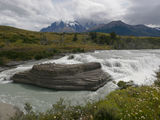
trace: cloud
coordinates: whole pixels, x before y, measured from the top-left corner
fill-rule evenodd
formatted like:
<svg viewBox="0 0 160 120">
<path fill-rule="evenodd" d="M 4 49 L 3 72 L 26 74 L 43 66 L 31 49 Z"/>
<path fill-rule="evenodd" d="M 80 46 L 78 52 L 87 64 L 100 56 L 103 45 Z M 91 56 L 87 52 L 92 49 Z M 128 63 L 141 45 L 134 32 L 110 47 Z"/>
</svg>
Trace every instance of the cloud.
<svg viewBox="0 0 160 120">
<path fill-rule="evenodd" d="M 99 22 L 109 22 L 113 20 L 123 20 L 133 24 L 143 23 L 144 24 L 160 24 L 160 14 L 158 13 L 158 9 L 160 6 L 160 2 L 157 0 L 148 1 L 144 0 L 0 0 L 0 24 L 3 25 L 8 25 L 26 29 L 33 30 L 39 30 L 43 27 L 47 26 L 53 22 L 59 20 L 82 20 L 80 21 L 89 20 Z"/>
<path fill-rule="evenodd" d="M 131 0 L 131 6 L 128 10 L 127 15 L 126 13 L 125 18 L 129 23 L 136 24 L 147 24 L 158 25 L 156 26 L 160 25 L 160 14 L 159 10 L 160 6 L 160 1 L 158 0 L 147 0 L 149 1 L 143 0 Z"/>
</svg>

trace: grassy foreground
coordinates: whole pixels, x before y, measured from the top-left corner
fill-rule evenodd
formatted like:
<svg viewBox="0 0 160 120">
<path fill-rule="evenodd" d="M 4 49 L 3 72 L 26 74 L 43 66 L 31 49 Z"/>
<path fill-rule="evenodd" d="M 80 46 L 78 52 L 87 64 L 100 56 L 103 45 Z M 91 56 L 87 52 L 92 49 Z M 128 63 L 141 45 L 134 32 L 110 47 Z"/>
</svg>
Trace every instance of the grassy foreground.
<svg viewBox="0 0 160 120">
<path fill-rule="evenodd" d="M 11 119 L 12 120 L 159 120 L 160 118 L 160 73 L 157 73 L 157 80 L 154 85 L 150 86 L 132 87 L 127 88 L 125 89 L 117 90 L 111 93 L 104 99 L 97 102 L 89 103 L 88 103 L 84 106 L 74 106 L 66 105 L 63 100 L 61 100 L 54 105 L 51 109 L 44 113 L 32 112 L 32 107 L 28 104 L 25 105 L 25 109 L 27 113 L 27 114 L 18 115 Z"/>
</svg>

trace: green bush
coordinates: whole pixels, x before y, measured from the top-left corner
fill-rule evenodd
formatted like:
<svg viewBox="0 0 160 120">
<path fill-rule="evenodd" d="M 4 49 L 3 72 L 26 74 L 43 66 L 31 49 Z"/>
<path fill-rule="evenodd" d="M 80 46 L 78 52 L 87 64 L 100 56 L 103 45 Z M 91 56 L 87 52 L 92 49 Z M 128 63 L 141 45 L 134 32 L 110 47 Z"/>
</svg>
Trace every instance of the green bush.
<svg viewBox="0 0 160 120">
<path fill-rule="evenodd" d="M 4 65 L 5 63 L 4 59 L 1 57 L 0 58 L 0 65 Z"/>
<path fill-rule="evenodd" d="M 115 32 L 111 32 L 110 35 L 111 40 L 112 39 L 116 39 L 117 37 L 116 33 Z"/>
<path fill-rule="evenodd" d="M 44 56 L 41 52 L 40 54 L 35 55 L 34 59 L 35 57 L 35 60 L 39 60 L 44 58 Z"/>
<path fill-rule="evenodd" d="M 157 72 L 156 74 L 157 80 L 153 83 L 157 86 L 160 87 L 160 72 Z"/>
<path fill-rule="evenodd" d="M 59 53 L 61 53 L 56 49 L 51 49 L 53 48 L 50 49 L 36 53 L 37 54 L 33 57 L 37 60 L 41 60 L 39 59 L 47 58 L 51 57 Z"/>
<path fill-rule="evenodd" d="M 104 105 L 104 106 L 99 107 L 97 111 L 95 112 L 94 119 L 97 120 L 120 120 L 119 111 L 117 108 L 112 106 L 108 106 Z"/>
<path fill-rule="evenodd" d="M 9 61 L 10 60 L 5 57 L 0 57 L 0 66 L 2 66 L 9 62 Z"/>
<path fill-rule="evenodd" d="M 119 81 L 117 85 L 119 85 L 117 86 L 123 89 L 126 89 L 127 87 L 126 82 L 122 81 Z"/>
<path fill-rule="evenodd" d="M 31 113 L 32 111 L 32 107 L 29 103 L 25 103 L 24 109 L 26 110 L 27 114 Z"/>
<path fill-rule="evenodd" d="M 82 48 L 75 48 L 77 49 L 73 49 L 72 52 L 75 53 L 85 52 L 86 51 Z"/>
<path fill-rule="evenodd" d="M 135 85 L 134 85 L 133 81 L 126 82 L 122 81 L 119 81 L 117 85 L 118 85 L 118 87 L 122 88 L 120 89 L 125 89 L 132 86 L 137 86 Z"/>
<path fill-rule="evenodd" d="M 75 32 L 73 39 L 74 42 L 78 40 L 77 34 Z"/>
</svg>

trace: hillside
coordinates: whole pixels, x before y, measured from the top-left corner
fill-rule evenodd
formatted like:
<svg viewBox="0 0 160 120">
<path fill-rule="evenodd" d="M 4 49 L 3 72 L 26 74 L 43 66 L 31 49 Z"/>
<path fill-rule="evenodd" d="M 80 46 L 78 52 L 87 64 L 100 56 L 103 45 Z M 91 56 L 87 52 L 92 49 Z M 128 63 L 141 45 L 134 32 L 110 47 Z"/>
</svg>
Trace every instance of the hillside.
<svg viewBox="0 0 160 120">
<path fill-rule="evenodd" d="M 67 53 L 73 53 L 90 51 L 97 50 L 119 49 L 160 49 L 160 37 L 145 37 L 123 36 L 119 36 L 114 33 L 109 34 L 103 33 L 89 32 L 91 33 L 66 33 L 40 32 L 36 32 L 24 30 L 6 26 L 0 26 L 0 65 L 3 65 L 11 61 L 21 61 L 26 60 L 47 58 L 56 55 Z"/>
<path fill-rule="evenodd" d="M 54 33 L 50 33 L 34 32 L 15 28 L 6 26 L 0 26 L 0 64 L 4 64 L 9 62 L 13 60 L 17 61 L 22 60 L 39 59 L 51 57 L 58 54 L 65 53 L 74 53 L 79 52 L 92 51 L 98 49 L 109 49 L 111 48 L 107 45 L 101 45 L 97 44 L 90 40 L 89 36 L 86 32 L 86 34 L 78 34 L 72 33 L 68 34 Z"/>
</svg>

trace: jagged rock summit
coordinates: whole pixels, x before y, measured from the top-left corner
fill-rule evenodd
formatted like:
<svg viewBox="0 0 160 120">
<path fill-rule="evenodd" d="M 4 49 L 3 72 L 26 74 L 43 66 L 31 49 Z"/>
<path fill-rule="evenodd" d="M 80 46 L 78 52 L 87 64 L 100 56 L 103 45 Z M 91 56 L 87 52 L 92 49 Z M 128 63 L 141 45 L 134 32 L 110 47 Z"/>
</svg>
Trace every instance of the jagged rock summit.
<svg viewBox="0 0 160 120">
<path fill-rule="evenodd" d="M 100 63 L 92 62 L 91 63 L 79 64 L 65 65 L 50 63 L 46 64 L 34 65 L 32 69 L 28 71 L 16 74 L 11 78 L 15 83 L 21 83 L 30 84 L 42 87 L 49 88 L 56 90 L 74 90 L 78 91 L 81 90 L 85 90 L 94 91 L 105 85 L 107 82 L 111 80 L 111 78 L 109 74 L 103 72 L 101 69 L 101 65 Z"/>
<path fill-rule="evenodd" d="M 95 23 L 91 21 L 89 23 L 89 21 L 85 23 L 86 22 L 82 23 L 77 21 L 57 21 L 53 23 L 49 26 L 45 28 L 41 29 L 41 32 L 56 32 L 60 33 L 64 32 L 69 33 L 73 33 L 90 32 L 96 32 L 109 33 L 114 32 L 119 35 L 130 36 L 147 36 L 160 37 L 160 28 L 155 28 L 147 26 L 142 24 L 134 25 L 127 24 L 120 20 L 116 21 L 113 21 L 109 23 Z"/>
<path fill-rule="evenodd" d="M 77 21 L 57 21 L 53 23 L 49 26 L 45 28 L 41 29 L 41 32 L 56 32 L 60 33 L 64 32 L 68 33 L 77 32 L 81 32 L 85 31 L 85 27 L 84 27 Z"/>
</svg>

